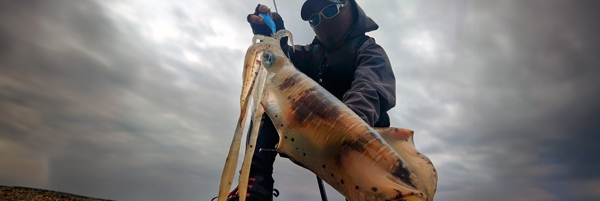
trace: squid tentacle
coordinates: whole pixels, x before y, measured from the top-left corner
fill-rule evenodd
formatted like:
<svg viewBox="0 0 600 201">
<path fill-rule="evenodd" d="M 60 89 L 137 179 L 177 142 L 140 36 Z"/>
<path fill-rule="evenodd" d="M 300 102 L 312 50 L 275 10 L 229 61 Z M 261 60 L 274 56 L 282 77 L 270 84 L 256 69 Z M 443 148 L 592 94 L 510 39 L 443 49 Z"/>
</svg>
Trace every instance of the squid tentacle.
<svg viewBox="0 0 600 201">
<path fill-rule="evenodd" d="M 258 126 L 262 119 L 262 117 L 265 111 L 261 104 L 262 100 L 264 96 L 264 87 L 267 71 L 263 69 L 259 71 L 258 81 L 255 87 L 259 93 L 254 93 L 254 100 L 253 98 L 254 106 L 253 118 L 252 120 L 255 124 L 252 130 L 250 135 L 250 139 L 247 148 L 246 146 L 246 151 L 240 174 L 238 181 L 239 181 L 238 191 L 239 191 L 239 201 L 245 201 L 247 192 L 249 175 L 251 163 L 256 146 L 256 143 L 259 133 L 258 133 L 260 126 Z"/>
<path fill-rule="evenodd" d="M 253 44 L 247 51 L 244 64 L 243 77 L 244 81 L 242 90 L 242 94 L 240 98 L 240 104 L 241 110 L 240 115 L 229 150 L 228 156 L 226 160 L 221 178 L 218 197 L 218 201 L 225 201 L 228 193 L 232 185 L 236 170 L 241 141 L 246 119 L 248 107 L 248 99 L 252 94 L 257 75 L 260 68 L 260 59 L 264 50 L 268 49 L 268 45 L 259 43 L 257 44 Z"/>
<path fill-rule="evenodd" d="M 228 193 L 232 185 L 239 155 L 240 146 L 246 119 L 248 107 L 248 100 L 256 88 L 256 81 L 261 68 L 261 60 L 263 52 L 271 48 L 272 44 L 279 44 L 279 40 L 284 37 L 289 37 L 293 46 L 293 41 L 291 33 L 286 30 L 279 30 L 274 38 L 261 35 L 255 35 L 252 40 L 252 45 L 248 48 L 244 62 L 244 67 L 242 76 L 244 81 L 240 101 L 241 110 L 236 129 L 232 140 L 227 158 L 224 167 L 221 178 L 218 197 L 218 201 L 225 201 Z M 247 187 L 247 183 L 249 171 L 249 162 L 251 162 L 252 152 L 247 151 L 245 155 L 245 161 L 242 167 L 248 169 L 241 171 L 245 173 L 240 175 L 240 188 L 243 185 Z M 262 99 L 263 94 L 254 100 L 258 105 L 254 105 L 255 113 L 253 114 L 261 116 L 264 112 L 264 108 L 261 112 L 258 108 Z M 241 195 L 245 197 L 246 188 L 244 188 L 239 190 Z M 258 84 L 261 88 L 259 91 L 262 91 L 262 86 L 260 85 L 264 85 L 264 78 L 262 78 L 262 84 Z M 251 150 L 254 151 L 254 145 L 256 140 L 254 138 Z M 252 120 L 260 121 L 260 118 L 255 118 Z M 252 134 L 253 138 L 257 137 L 257 134 Z M 258 44 L 257 41 L 263 41 Z"/>
</svg>

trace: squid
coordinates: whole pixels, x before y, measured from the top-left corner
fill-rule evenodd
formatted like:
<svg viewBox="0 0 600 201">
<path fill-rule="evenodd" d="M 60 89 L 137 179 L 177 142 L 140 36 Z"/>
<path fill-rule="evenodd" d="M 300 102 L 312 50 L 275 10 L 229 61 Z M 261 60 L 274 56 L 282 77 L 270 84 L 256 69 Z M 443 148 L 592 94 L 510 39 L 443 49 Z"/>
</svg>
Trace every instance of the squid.
<svg viewBox="0 0 600 201">
<path fill-rule="evenodd" d="M 292 34 L 286 30 L 280 30 L 272 37 L 257 35 L 253 37 L 253 43 L 247 51 L 244 62 L 242 94 L 240 100 L 241 111 L 221 178 L 218 201 L 225 201 L 234 179 L 241 141 L 251 96 L 253 113 L 251 118 L 253 122 L 260 122 L 264 112 L 272 120 L 280 137 L 280 141 L 275 148 L 277 152 L 287 155 L 291 161 L 309 170 L 321 178 L 350 201 L 400 200 L 413 201 L 433 200 L 437 185 L 437 173 L 431 161 L 414 147 L 413 131 L 400 128 L 372 128 L 342 102 L 310 78 L 296 69 L 280 47 L 280 38 L 288 37 L 293 46 Z M 251 160 L 255 149 L 259 126 L 254 126 L 251 132 L 239 176 L 238 191 L 240 200 L 245 201 Z"/>
</svg>

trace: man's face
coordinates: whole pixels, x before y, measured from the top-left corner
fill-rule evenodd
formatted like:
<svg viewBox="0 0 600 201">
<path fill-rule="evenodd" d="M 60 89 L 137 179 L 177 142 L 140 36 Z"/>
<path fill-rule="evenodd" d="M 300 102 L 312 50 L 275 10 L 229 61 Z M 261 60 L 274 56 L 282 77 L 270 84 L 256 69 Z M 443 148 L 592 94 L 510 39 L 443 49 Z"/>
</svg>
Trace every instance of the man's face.
<svg viewBox="0 0 600 201">
<path fill-rule="evenodd" d="M 348 31 L 352 24 L 352 15 L 350 3 L 348 0 L 340 10 L 338 15 L 330 19 L 326 19 L 321 15 L 321 22 L 316 27 L 312 27 L 317 37 L 324 45 L 329 47 L 339 45 L 342 41 L 344 35 Z"/>
</svg>

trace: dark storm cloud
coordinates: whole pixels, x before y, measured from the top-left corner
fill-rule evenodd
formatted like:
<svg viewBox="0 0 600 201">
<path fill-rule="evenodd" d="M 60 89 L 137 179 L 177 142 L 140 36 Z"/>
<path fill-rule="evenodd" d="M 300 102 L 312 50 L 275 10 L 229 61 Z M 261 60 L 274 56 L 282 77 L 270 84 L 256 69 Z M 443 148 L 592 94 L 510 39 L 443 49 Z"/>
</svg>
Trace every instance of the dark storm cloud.
<svg viewBox="0 0 600 201">
<path fill-rule="evenodd" d="M 151 44 L 143 40 L 139 31 L 127 22 L 115 23 L 102 5 L 89 1 L 63 1 L 59 2 L 29 1 L 7 2 L 1 2 L 0 26 L 1 62 L 0 89 L 0 142 L 10 151 L 0 154 L 0 161 L 13 163 L 1 169 L 0 180 L 3 185 L 19 185 L 57 190 L 97 197 L 124 200 L 150 200 L 191 199 L 200 195 L 209 196 L 209 192 L 197 191 L 214 187 L 209 181 L 218 181 L 219 175 L 211 173 L 218 170 L 213 164 L 223 162 L 214 156 L 218 150 L 200 149 L 209 145 L 211 136 L 220 137 L 223 132 L 232 133 L 231 129 L 222 127 L 220 121 L 234 121 L 236 109 L 219 105 L 236 101 L 217 101 L 226 98 L 221 93 L 238 93 L 233 87 L 223 87 L 223 81 L 197 71 L 184 72 L 194 84 L 191 88 L 183 88 L 173 85 L 180 77 L 160 66 L 164 63 L 180 67 L 189 65 L 164 56 Z M 241 58 L 242 53 L 223 50 L 212 53 L 211 61 L 223 64 L 228 54 Z M 34 172 L 14 174 L 30 165 L 40 165 Z M 27 173 L 41 177 L 34 179 L 25 179 Z M 215 107 L 203 108 L 202 104 L 211 104 Z M 226 115 L 210 117 L 221 111 Z M 204 120 L 207 125 L 198 125 Z M 213 92 L 207 89 L 221 89 Z M 210 34 L 211 29 L 203 29 Z"/>
<path fill-rule="evenodd" d="M 599 139 L 595 134 L 600 132 L 597 126 L 587 122 L 598 122 L 598 117 L 600 96 L 594 86 L 599 86 L 600 82 L 596 78 L 600 71 L 594 67 L 600 64 L 599 60 L 594 56 L 599 50 L 598 41 L 594 36 L 600 33 L 600 29 L 595 26 L 592 19 L 600 17 L 592 8 L 600 6 L 596 3 L 583 1 L 576 4 L 569 2 L 522 2 L 517 1 L 508 3 L 512 11 L 488 9 L 488 12 L 500 20 L 490 20 L 482 29 L 488 29 L 512 39 L 510 56 L 502 56 L 501 50 L 493 51 L 498 54 L 482 54 L 487 61 L 497 61 L 496 65 L 489 62 L 488 71 L 478 78 L 493 92 L 488 94 L 495 99 L 484 102 L 472 102 L 474 109 L 482 109 L 486 117 L 476 122 L 481 126 L 475 131 L 487 134 L 470 142 L 477 145 L 486 144 L 506 151 L 489 155 L 488 166 L 509 184 L 513 181 L 521 182 L 525 185 L 538 186 L 555 195 L 559 200 L 572 199 L 580 200 L 593 199 L 581 194 L 567 191 L 555 191 L 555 187 L 546 182 L 567 182 L 575 180 L 597 181 L 600 174 L 588 170 L 600 168 L 600 161 L 592 159 L 592 153 L 598 153 L 599 149 L 591 145 Z M 472 52 L 484 52 L 493 48 L 484 44 L 493 38 L 466 36 L 475 39 Z M 486 11 L 486 8 L 502 8 L 507 5 L 474 4 L 474 10 Z M 585 177 L 578 177 L 579 174 L 585 174 Z"/>
<path fill-rule="evenodd" d="M 440 1 L 429 3 L 403 4 L 415 9 L 398 18 L 389 18 L 383 10 L 372 17 L 400 26 L 398 37 L 385 38 L 383 44 L 402 44 L 415 33 L 421 33 L 436 43 L 428 44 L 427 40 L 417 41 L 417 45 L 395 46 L 387 49 L 393 64 L 402 66 L 395 69 L 399 87 L 398 91 L 401 111 L 395 118 L 396 125 L 414 129 L 418 146 L 422 144 L 424 153 L 430 154 L 440 173 L 438 199 L 461 200 L 596 200 L 599 195 L 588 189 L 598 188 L 599 174 L 595 172 L 600 162 L 592 156 L 600 150 L 594 143 L 598 141 L 599 127 L 590 122 L 598 122 L 599 102 L 598 88 L 600 71 L 594 67 L 600 64 L 597 58 L 599 43 L 595 36 L 600 32 L 593 19 L 600 17 L 593 10 L 599 6 L 595 1 L 501 1 Z M 433 56 L 424 60 L 423 54 L 413 54 L 420 48 L 436 52 Z"/>
</svg>

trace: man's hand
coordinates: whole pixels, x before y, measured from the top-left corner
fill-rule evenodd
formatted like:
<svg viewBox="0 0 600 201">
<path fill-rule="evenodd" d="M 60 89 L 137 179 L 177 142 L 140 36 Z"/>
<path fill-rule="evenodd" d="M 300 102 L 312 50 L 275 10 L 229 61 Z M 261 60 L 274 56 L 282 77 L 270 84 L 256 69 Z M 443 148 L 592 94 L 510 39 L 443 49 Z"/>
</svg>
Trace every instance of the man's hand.
<svg viewBox="0 0 600 201">
<path fill-rule="evenodd" d="M 266 13 L 273 14 L 269 11 L 271 10 L 265 5 L 258 4 L 258 5 L 255 10 L 255 13 L 253 14 L 249 14 L 248 17 L 248 22 L 252 24 L 263 25 L 265 24 L 263 20 L 259 15 L 259 14 Z"/>
<path fill-rule="evenodd" d="M 255 10 L 255 13 L 251 14 L 248 15 L 247 19 L 251 26 L 254 34 L 256 35 L 257 34 L 269 36 L 271 35 L 271 29 L 266 25 L 264 21 L 259 15 L 260 14 L 269 14 L 275 23 L 276 27 L 276 31 L 278 31 L 282 29 L 285 29 L 283 21 L 281 17 L 278 13 L 272 12 L 271 12 L 269 8 L 265 5 L 258 4 L 258 5 Z"/>
</svg>

